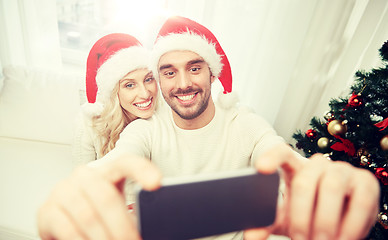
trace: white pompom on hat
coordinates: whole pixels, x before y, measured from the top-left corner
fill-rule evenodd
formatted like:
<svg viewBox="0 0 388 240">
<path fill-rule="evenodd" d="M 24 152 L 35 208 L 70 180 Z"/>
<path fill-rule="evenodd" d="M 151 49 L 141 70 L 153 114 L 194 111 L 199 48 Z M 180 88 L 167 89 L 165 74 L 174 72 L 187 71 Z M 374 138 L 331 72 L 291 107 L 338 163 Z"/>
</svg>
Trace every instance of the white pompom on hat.
<svg viewBox="0 0 388 240">
<path fill-rule="evenodd" d="M 86 82 L 86 91 L 88 102 L 83 107 L 83 111 L 89 115 L 95 116 L 100 114 L 106 102 L 108 101 L 112 91 L 117 83 L 126 75 L 130 72 L 139 69 L 148 67 L 150 54 L 148 50 L 134 37 L 130 35 L 121 33 L 113 33 L 100 38 L 93 46 L 89 53 L 87 61 Z"/>
</svg>

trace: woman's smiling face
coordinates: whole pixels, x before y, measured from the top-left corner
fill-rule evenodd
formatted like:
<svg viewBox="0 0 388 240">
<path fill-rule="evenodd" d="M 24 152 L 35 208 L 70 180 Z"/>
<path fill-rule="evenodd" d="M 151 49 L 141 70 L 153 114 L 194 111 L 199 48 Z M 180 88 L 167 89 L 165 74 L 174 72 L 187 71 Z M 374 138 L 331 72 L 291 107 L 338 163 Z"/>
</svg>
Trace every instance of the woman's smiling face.
<svg viewBox="0 0 388 240">
<path fill-rule="evenodd" d="M 136 118 L 147 118 L 151 117 L 155 109 L 158 90 L 157 84 L 152 74 L 153 73 L 146 69 L 138 69 L 129 73 L 124 77 L 120 80 L 119 85 L 118 97 L 119 97 L 120 104 L 125 110 Z"/>
</svg>

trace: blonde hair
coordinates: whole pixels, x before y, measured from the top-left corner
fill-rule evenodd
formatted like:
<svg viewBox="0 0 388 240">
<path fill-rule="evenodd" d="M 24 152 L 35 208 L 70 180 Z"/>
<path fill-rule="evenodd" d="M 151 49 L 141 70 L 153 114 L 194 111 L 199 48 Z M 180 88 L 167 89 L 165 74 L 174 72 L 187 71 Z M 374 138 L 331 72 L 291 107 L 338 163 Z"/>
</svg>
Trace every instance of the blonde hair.
<svg viewBox="0 0 388 240">
<path fill-rule="evenodd" d="M 105 155 L 114 148 L 120 134 L 127 125 L 134 120 L 138 118 L 136 117 L 121 107 L 120 102 L 118 96 L 119 86 L 118 82 L 112 91 L 109 101 L 104 105 L 104 109 L 100 115 L 93 117 L 93 126 L 99 137 L 100 142 L 102 147 L 101 147 L 100 151 L 101 157 Z"/>
</svg>

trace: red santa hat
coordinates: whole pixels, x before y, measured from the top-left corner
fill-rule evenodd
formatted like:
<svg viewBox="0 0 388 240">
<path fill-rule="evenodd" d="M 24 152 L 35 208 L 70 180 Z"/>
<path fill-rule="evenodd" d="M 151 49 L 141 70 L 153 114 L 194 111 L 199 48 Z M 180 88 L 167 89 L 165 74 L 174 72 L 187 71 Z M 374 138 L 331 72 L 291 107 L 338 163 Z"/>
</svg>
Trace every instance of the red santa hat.
<svg viewBox="0 0 388 240">
<path fill-rule="evenodd" d="M 192 20 L 183 17 L 175 16 L 168 19 L 161 28 L 159 32 L 152 52 L 151 61 L 151 68 L 155 76 L 158 77 L 158 71 L 157 67 L 161 56 L 169 51 L 180 50 L 188 50 L 196 53 L 203 58 L 208 65 L 213 76 L 217 77 L 220 81 L 224 89 L 224 94 L 232 92 L 232 77 L 230 65 L 227 57 L 221 46 L 215 36 L 204 26 Z"/>
<path fill-rule="evenodd" d="M 121 33 L 113 33 L 100 38 L 93 46 L 89 53 L 87 60 L 86 81 L 86 93 L 88 102 L 83 109 L 90 115 L 96 115 L 100 114 L 103 108 L 104 104 L 108 101 L 112 91 L 117 83 L 128 73 L 137 69 L 147 68 L 149 63 L 149 51 L 134 37 L 130 35 Z"/>
</svg>

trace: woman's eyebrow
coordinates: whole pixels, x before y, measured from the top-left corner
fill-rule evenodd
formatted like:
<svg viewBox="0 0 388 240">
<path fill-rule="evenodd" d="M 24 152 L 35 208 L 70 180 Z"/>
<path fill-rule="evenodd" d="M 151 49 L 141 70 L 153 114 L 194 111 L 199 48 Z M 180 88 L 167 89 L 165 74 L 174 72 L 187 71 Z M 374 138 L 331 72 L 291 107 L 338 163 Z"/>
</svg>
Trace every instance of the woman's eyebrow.
<svg viewBox="0 0 388 240">
<path fill-rule="evenodd" d="M 150 72 L 144 76 L 144 80 L 145 80 L 150 77 L 154 77 L 153 76 L 152 72 Z"/>
<path fill-rule="evenodd" d="M 136 81 L 134 80 L 136 79 L 127 78 L 122 79 L 120 80 L 120 84 L 126 82 Z"/>
</svg>

